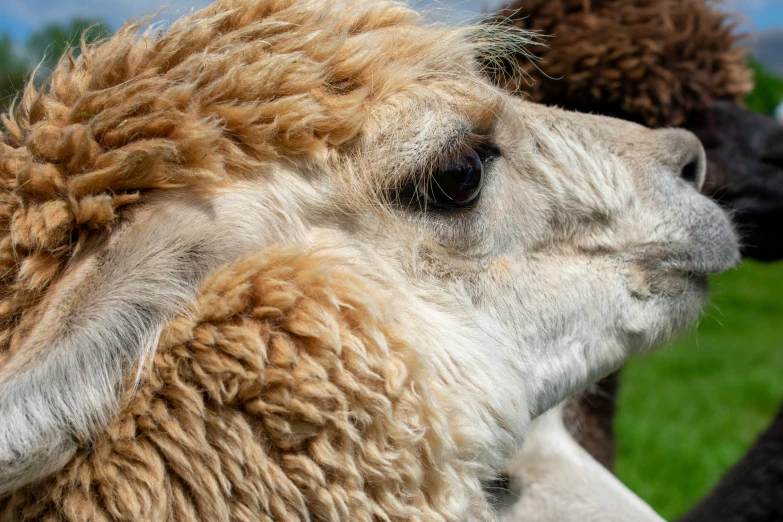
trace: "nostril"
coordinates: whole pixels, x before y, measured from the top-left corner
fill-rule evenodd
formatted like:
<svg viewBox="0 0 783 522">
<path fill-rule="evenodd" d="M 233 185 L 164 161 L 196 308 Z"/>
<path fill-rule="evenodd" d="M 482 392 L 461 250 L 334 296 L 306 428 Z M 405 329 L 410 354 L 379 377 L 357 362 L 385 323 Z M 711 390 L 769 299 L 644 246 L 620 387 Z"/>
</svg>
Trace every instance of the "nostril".
<svg viewBox="0 0 783 522">
<path fill-rule="evenodd" d="M 684 166 L 681 171 L 680 176 L 683 180 L 690 184 L 699 189 L 701 184 L 700 175 L 700 161 L 697 159 L 693 159 Z"/>
<path fill-rule="evenodd" d="M 704 149 L 701 143 L 695 135 L 685 130 L 679 129 L 664 129 L 655 131 L 661 138 L 661 148 L 663 153 L 660 157 L 661 165 L 667 172 L 669 179 L 678 178 L 695 188 L 697 191 L 701 191 L 704 182 L 706 171 L 706 158 Z"/>
</svg>

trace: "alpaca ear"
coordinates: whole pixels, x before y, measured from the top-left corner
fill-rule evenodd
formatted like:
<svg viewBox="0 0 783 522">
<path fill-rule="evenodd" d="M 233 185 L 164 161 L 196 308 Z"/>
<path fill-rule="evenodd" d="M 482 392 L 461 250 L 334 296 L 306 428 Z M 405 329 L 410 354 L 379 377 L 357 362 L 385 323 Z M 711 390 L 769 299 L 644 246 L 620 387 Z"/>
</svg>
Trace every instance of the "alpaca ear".
<svg viewBox="0 0 783 522">
<path fill-rule="evenodd" d="M 217 234 L 209 209 L 190 204 L 168 201 L 165 205 L 139 212 L 128 227 L 114 237 L 106 247 L 73 266 L 49 292 L 40 320 L 16 352 L 0 370 L 0 495 L 52 473 L 67 463 L 78 447 L 90 441 L 105 428 L 117 410 L 124 384 L 154 351 L 162 328 L 177 313 L 183 310 L 205 276 L 220 264 L 226 254 Z"/>
</svg>

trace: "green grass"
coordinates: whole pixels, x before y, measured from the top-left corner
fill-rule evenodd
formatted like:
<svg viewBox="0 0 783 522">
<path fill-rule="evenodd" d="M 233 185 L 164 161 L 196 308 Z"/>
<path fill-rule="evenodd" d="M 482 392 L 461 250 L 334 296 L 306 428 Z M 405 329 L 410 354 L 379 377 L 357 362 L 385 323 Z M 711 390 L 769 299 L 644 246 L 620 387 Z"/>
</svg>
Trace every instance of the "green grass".
<svg viewBox="0 0 783 522">
<path fill-rule="evenodd" d="M 684 513 L 709 491 L 723 473 L 742 455 L 772 418 L 783 398 L 783 263 L 766 265 L 746 261 L 739 269 L 712 279 L 713 298 L 697 329 L 683 336 L 672 346 L 660 349 L 650 355 L 632 360 L 623 371 L 619 404 L 617 473 L 626 484 L 648 502 L 667 520 L 674 520 Z"/>
<path fill-rule="evenodd" d="M 783 99 L 783 79 L 771 74 L 759 63 L 754 60 L 750 60 L 749 65 L 754 74 L 755 89 L 747 97 L 745 101 L 746 105 L 752 110 L 768 115 L 772 115 Z"/>
</svg>

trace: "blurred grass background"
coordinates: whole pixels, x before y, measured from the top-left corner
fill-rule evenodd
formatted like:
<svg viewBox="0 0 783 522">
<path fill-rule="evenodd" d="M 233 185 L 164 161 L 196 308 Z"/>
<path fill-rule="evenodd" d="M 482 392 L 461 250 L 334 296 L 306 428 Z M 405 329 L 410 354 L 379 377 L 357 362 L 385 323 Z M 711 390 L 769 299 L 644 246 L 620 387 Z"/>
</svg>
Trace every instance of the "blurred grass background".
<svg viewBox="0 0 783 522">
<path fill-rule="evenodd" d="M 773 417 L 783 399 L 783 263 L 765 264 L 746 261 L 739 268 L 711 280 L 713 296 L 697 329 L 679 339 L 675 344 L 629 362 L 622 373 L 617 424 L 618 451 L 617 472 L 620 478 L 668 520 L 674 520 L 685 513 L 712 488 L 724 472 L 742 455 Z"/>
</svg>

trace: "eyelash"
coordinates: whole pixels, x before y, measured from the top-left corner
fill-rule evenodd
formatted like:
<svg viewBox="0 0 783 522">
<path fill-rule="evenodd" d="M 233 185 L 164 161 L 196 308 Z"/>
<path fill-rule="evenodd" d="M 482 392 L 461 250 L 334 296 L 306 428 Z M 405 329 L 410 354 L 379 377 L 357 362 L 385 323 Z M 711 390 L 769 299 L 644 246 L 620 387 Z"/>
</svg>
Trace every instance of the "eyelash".
<svg viewBox="0 0 783 522">
<path fill-rule="evenodd" d="M 480 156 L 482 152 L 491 152 L 498 156 L 500 155 L 500 150 L 494 143 L 489 135 L 471 132 L 461 136 L 445 147 L 437 157 L 427 164 L 428 168 L 425 176 L 446 168 L 462 155 L 471 150 L 478 152 Z"/>
</svg>

